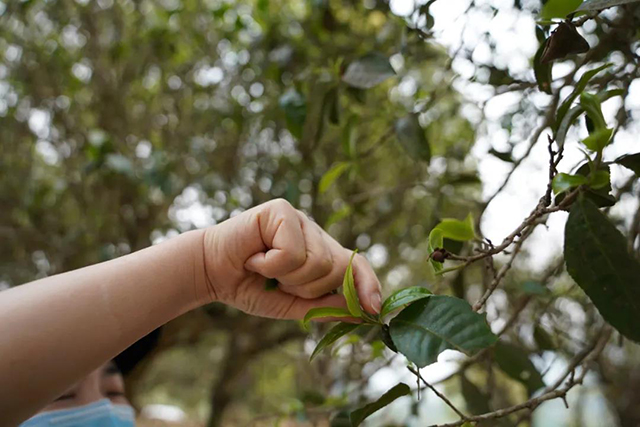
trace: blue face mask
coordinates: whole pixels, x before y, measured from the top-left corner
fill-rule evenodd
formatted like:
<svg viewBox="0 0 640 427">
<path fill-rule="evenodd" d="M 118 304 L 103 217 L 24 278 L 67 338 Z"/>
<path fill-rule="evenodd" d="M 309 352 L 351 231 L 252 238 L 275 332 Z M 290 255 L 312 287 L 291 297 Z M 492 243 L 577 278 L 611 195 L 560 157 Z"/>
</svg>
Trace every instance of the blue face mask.
<svg viewBox="0 0 640 427">
<path fill-rule="evenodd" d="M 108 399 L 105 399 L 86 405 L 68 409 L 43 412 L 31 418 L 19 426 L 21 427 L 135 427 L 135 414 L 133 408 L 127 405 L 113 404 Z"/>
</svg>

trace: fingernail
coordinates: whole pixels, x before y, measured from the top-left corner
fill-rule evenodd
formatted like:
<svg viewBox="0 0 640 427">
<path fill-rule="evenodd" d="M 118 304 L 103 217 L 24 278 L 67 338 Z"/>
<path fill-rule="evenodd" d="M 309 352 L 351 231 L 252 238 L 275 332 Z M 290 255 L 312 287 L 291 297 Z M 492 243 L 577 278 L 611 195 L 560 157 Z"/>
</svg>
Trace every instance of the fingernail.
<svg viewBox="0 0 640 427">
<path fill-rule="evenodd" d="M 381 294 L 377 291 L 372 297 L 372 307 L 376 313 L 376 314 L 380 314 L 382 302 L 381 301 Z"/>
</svg>

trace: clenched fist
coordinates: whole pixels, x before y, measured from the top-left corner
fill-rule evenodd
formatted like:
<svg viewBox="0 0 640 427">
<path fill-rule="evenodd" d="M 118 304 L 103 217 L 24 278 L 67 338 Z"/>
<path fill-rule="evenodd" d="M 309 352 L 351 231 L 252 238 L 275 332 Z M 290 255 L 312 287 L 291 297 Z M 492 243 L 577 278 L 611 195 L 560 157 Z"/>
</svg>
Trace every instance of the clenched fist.
<svg viewBox="0 0 640 427">
<path fill-rule="evenodd" d="M 301 319 L 310 308 L 330 306 L 345 307 L 344 296 L 330 293 L 341 285 L 352 252 L 343 247 L 303 213 L 295 209 L 286 200 L 278 199 L 257 206 L 205 231 L 203 251 L 206 289 L 196 290 L 203 302 L 217 301 L 230 305 L 250 314 L 267 317 L 286 319 Z M 354 278 L 359 297 L 364 309 L 370 313 L 379 313 L 381 305 L 380 284 L 371 267 L 364 257 L 356 255 L 353 261 Z M 268 290 L 264 286 L 268 277 L 278 280 L 278 289 Z"/>
</svg>

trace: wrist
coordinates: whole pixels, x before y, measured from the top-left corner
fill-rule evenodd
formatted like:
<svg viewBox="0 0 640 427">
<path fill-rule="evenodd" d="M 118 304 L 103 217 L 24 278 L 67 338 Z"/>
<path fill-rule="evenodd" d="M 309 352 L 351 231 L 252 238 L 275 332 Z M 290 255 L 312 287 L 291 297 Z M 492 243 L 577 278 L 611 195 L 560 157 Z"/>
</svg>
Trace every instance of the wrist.
<svg viewBox="0 0 640 427">
<path fill-rule="evenodd" d="M 214 236 L 218 226 L 211 226 L 194 232 L 198 234 L 196 245 L 194 252 L 194 281 L 193 285 L 194 293 L 194 306 L 199 307 L 214 302 L 218 301 L 218 296 L 211 280 L 211 267 L 207 260 L 212 256 L 208 252 L 209 243 L 215 241 Z"/>
</svg>

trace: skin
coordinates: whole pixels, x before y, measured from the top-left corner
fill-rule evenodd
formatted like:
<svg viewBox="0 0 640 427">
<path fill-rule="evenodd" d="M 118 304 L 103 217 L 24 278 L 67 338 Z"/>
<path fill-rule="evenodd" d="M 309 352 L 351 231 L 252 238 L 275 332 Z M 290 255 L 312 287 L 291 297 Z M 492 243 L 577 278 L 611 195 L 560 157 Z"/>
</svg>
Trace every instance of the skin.
<svg viewBox="0 0 640 427">
<path fill-rule="evenodd" d="M 310 308 L 331 306 L 345 307 L 342 295 L 327 294 L 340 286 L 351 254 L 312 221 L 284 200 L 272 200 L 207 229 L 188 232 L 161 244 L 103 263 L 42 279 L 0 293 L 0 425 L 17 425 L 63 394 L 66 390 L 152 330 L 184 313 L 208 303 L 220 301 L 250 314 L 277 319 L 301 319 Z M 379 313 L 381 303 L 379 283 L 371 267 L 363 257 L 356 255 L 353 263 L 354 277 L 362 307 L 370 313 Z M 265 290 L 265 278 L 275 278 L 281 284 L 277 290 Z"/>
<path fill-rule="evenodd" d="M 72 408 L 89 404 L 104 399 L 108 399 L 114 404 L 119 404 L 130 405 L 125 396 L 125 389 L 123 377 L 113 363 L 109 362 L 104 364 L 99 368 L 93 371 L 81 380 L 67 389 L 63 394 L 43 408 L 40 412 L 52 411 Z"/>
</svg>

